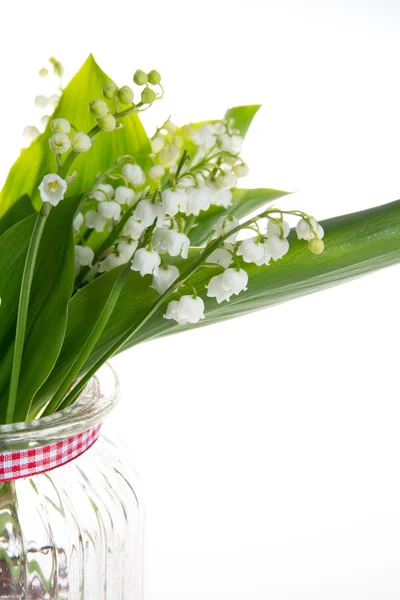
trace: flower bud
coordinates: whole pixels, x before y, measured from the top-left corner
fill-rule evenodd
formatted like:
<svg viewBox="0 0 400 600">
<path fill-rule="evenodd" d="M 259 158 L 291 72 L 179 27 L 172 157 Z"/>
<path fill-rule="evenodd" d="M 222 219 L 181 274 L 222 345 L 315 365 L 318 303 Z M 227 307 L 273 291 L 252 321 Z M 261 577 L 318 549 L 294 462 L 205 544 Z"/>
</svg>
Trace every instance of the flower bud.
<svg viewBox="0 0 400 600">
<path fill-rule="evenodd" d="M 155 153 L 157 153 L 161 151 L 164 145 L 164 141 L 163 137 L 157 135 L 157 136 L 152 139 L 151 141 L 152 151 Z"/>
<path fill-rule="evenodd" d="M 147 78 L 148 76 L 148 82 L 153 85 L 157 85 L 160 84 L 161 80 L 161 76 L 159 72 L 156 70 L 152 70 L 148 73 Z"/>
<path fill-rule="evenodd" d="M 164 123 L 163 128 L 167 131 L 171 133 L 176 133 L 177 129 L 177 125 L 176 125 L 171 121 L 169 120 Z"/>
<path fill-rule="evenodd" d="M 50 126 L 53 133 L 60 133 L 67 134 L 69 133 L 71 128 L 68 120 L 63 118 L 56 118 L 51 121 Z"/>
<path fill-rule="evenodd" d="M 58 108 L 57 107 L 59 104 L 60 100 L 60 96 L 56 94 L 52 94 L 48 99 L 48 104 L 54 108 Z"/>
<path fill-rule="evenodd" d="M 39 76 L 43 78 L 47 77 L 48 75 L 48 69 L 44 68 L 41 68 L 39 71 Z"/>
<path fill-rule="evenodd" d="M 40 136 L 40 132 L 37 127 L 33 126 L 26 126 L 24 129 L 23 135 L 25 139 L 29 142 L 33 141 L 34 140 Z"/>
<path fill-rule="evenodd" d="M 46 108 L 46 107 L 48 103 L 48 98 L 43 95 L 39 95 L 35 97 L 35 106 L 42 109 Z"/>
<path fill-rule="evenodd" d="M 89 108 L 91 113 L 96 119 L 100 119 L 106 116 L 109 110 L 107 103 L 103 100 L 97 99 L 93 100 L 89 103 Z"/>
<path fill-rule="evenodd" d="M 170 166 L 175 165 L 178 161 L 180 155 L 180 151 L 178 147 L 173 144 L 167 144 L 160 152 L 158 156 L 160 163 L 165 166 Z"/>
<path fill-rule="evenodd" d="M 246 164 L 242 163 L 235 166 L 233 169 L 234 174 L 239 178 L 245 177 L 247 176 L 249 172 L 249 168 Z"/>
<path fill-rule="evenodd" d="M 159 181 L 164 176 L 165 172 L 165 170 L 163 166 L 159 165 L 153 165 L 155 166 L 151 167 L 148 173 L 149 178 L 153 181 Z"/>
<path fill-rule="evenodd" d="M 148 78 L 147 74 L 143 71 L 139 69 L 134 73 L 133 80 L 135 84 L 140 85 L 144 85 L 147 83 L 148 79 Z"/>
<path fill-rule="evenodd" d="M 49 143 L 51 150 L 57 154 L 63 154 L 69 150 L 71 146 L 71 143 L 67 135 L 63 133 L 56 133 L 49 139 Z"/>
<path fill-rule="evenodd" d="M 118 91 L 118 97 L 119 101 L 123 104 L 132 104 L 134 95 L 132 89 L 128 86 L 122 86 Z"/>
<path fill-rule="evenodd" d="M 324 244 L 323 240 L 316 238 L 312 238 L 308 243 L 308 247 L 310 251 L 314 254 L 318 255 L 322 253 L 324 250 Z"/>
<path fill-rule="evenodd" d="M 106 114 L 104 117 L 97 119 L 97 122 L 99 127 L 102 131 L 109 132 L 113 131 L 116 127 L 116 120 L 114 116 L 110 114 Z"/>
<path fill-rule="evenodd" d="M 43 115 L 40 120 L 41 125 L 42 125 L 46 128 L 49 122 L 50 118 L 50 116 L 48 115 Z"/>
<path fill-rule="evenodd" d="M 50 64 L 52 64 L 53 68 L 54 74 L 59 77 L 63 77 L 62 76 L 64 72 L 64 69 L 62 65 L 58 60 L 53 57 L 52 56 L 49 60 Z"/>
<path fill-rule="evenodd" d="M 83 153 L 89 150 L 91 146 L 91 141 L 90 137 L 86 134 L 82 132 L 77 132 L 72 135 L 71 140 L 72 147 L 74 151 L 79 153 Z"/>
<path fill-rule="evenodd" d="M 144 104 L 151 104 L 155 101 L 156 97 L 156 93 L 151 88 L 147 87 L 145 87 L 142 91 L 141 95 L 141 99 Z"/>
<path fill-rule="evenodd" d="M 118 87 L 114 82 L 110 80 L 103 87 L 103 95 L 108 99 L 114 99 L 116 96 L 118 92 Z"/>
</svg>

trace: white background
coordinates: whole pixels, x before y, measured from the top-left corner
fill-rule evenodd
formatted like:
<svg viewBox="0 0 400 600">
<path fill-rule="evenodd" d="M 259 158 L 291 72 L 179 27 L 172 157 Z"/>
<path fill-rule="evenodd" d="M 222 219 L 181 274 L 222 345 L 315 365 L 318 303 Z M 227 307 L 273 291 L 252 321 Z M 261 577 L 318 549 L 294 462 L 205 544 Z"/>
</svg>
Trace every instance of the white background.
<svg viewBox="0 0 400 600">
<path fill-rule="evenodd" d="M 146 600 L 331 600 L 392 600 L 400 596 L 400 524 L 398 354 L 399 268 L 393 268 L 346 285 L 220 325 L 143 345 L 113 360 L 122 380 L 123 397 L 112 425 L 136 454 L 147 507 L 146 569 Z M 3 179 L 21 144 L 21 130 L 38 116 L 31 102 L 41 90 L 37 71 L 52 53 L 64 62 L 68 79 L 90 52 L 120 85 L 129 83 L 136 67 L 162 71 L 167 100 L 145 119 L 152 127 L 172 111 L 177 122 L 219 116 L 231 105 L 261 102 L 263 106 L 246 141 L 245 155 L 252 169 L 246 184 L 300 191 L 281 205 L 304 209 L 320 219 L 394 200 L 400 196 L 399 160 L 400 156 L 400 4 L 393 0 L 262 1 L 144 2 L 21 1 L 1 4 L 0 174 Z"/>
</svg>

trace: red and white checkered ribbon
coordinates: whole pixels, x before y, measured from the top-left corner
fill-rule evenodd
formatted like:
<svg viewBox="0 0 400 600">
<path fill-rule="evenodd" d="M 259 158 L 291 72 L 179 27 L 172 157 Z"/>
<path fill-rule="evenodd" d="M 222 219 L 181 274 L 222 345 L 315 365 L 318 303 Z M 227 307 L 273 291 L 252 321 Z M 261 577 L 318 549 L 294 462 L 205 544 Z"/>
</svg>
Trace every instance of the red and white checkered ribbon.
<svg viewBox="0 0 400 600">
<path fill-rule="evenodd" d="M 50 444 L 33 448 L 15 451 L 0 452 L 0 481 L 8 481 L 30 476 L 52 470 L 73 460 L 82 454 L 91 447 L 98 438 L 101 424 L 99 424 L 86 431 L 66 439 L 61 440 Z"/>
</svg>

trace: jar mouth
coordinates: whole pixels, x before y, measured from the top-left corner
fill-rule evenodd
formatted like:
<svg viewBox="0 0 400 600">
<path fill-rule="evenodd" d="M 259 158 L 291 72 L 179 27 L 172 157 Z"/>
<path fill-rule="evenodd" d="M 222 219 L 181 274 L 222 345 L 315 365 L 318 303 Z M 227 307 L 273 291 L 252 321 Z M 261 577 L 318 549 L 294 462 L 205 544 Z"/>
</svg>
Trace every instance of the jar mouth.
<svg viewBox="0 0 400 600">
<path fill-rule="evenodd" d="M 38 446 L 67 438 L 87 430 L 102 422 L 106 416 L 117 404 L 119 395 L 119 381 L 114 369 L 106 362 L 90 380 L 75 403 L 68 407 L 51 415 L 41 418 L 23 422 L 0 425 L 0 451 Z"/>
</svg>

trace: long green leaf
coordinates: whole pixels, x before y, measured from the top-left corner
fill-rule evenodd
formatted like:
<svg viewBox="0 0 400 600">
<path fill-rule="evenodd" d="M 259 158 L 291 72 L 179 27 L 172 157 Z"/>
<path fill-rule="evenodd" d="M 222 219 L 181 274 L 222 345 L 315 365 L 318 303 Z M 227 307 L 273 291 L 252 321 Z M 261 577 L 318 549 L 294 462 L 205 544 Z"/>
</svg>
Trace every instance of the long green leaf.
<svg viewBox="0 0 400 600">
<path fill-rule="evenodd" d="M 206 319 L 198 325 L 207 325 L 281 302 L 331 286 L 380 268 L 400 262 L 400 200 L 392 203 L 364 211 L 338 217 L 322 222 L 325 232 L 326 251 L 318 256 L 310 253 L 305 242 L 296 240 L 292 232 L 290 252 L 282 260 L 272 263 L 269 267 L 243 266 L 249 274 L 248 290 L 219 305 L 205 296 L 205 286 L 213 274 L 212 270 L 205 269 L 200 271 L 190 280 L 206 301 Z M 40 391 L 35 401 L 38 406 L 53 393 L 79 346 L 79 338 L 85 336 L 93 321 L 101 310 L 101 306 L 120 272 L 119 267 L 92 282 L 71 300 L 68 327 L 64 346 L 58 362 L 49 379 Z M 150 277 L 142 278 L 133 272 L 129 277 L 106 329 L 83 371 L 89 369 L 113 344 L 122 334 L 141 320 L 158 295 L 150 288 Z M 161 309 L 141 330 L 138 335 L 127 343 L 124 349 L 138 343 L 164 335 L 182 331 L 182 327 L 161 317 L 165 310 Z"/>
<path fill-rule="evenodd" d="M 40 245 L 29 305 L 28 321 L 17 400 L 16 418 L 24 419 L 30 403 L 37 390 L 47 378 L 57 360 L 64 337 L 67 317 L 67 310 L 73 287 L 75 271 L 75 262 L 72 223 L 75 212 L 81 196 L 73 196 L 65 200 L 53 209 L 47 220 Z M 0 363 L 0 412 L 4 413 L 11 366 L 11 359 L 19 291 L 24 263 L 29 239 L 36 215 L 15 226 L 0 238 L 0 257 L 3 238 L 5 247 L 9 249 L 7 241 L 20 240 L 23 250 L 22 255 L 18 259 L 17 266 L 6 274 L 6 283 L 13 285 L 6 289 L 7 307 L 13 309 L 7 310 L 8 332 L 1 340 L 0 346 L 4 356 Z M 0 319 L 1 326 L 4 319 Z"/>
<path fill-rule="evenodd" d="M 124 118 L 122 128 L 111 133 L 99 132 L 89 152 L 78 157 L 74 163 L 73 169 L 77 171 L 76 181 L 69 188 L 69 193 L 80 193 L 88 190 L 93 183 L 98 173 L 105 170 L 122 154 L 134 154 L 140 164 L 143 158 L 150 150 L 149 140 L 137 115 L 132 114 Z M 19 198 L 25 194 L 40 204 L 37 197 L 37 187 L 45 174 L 57 172 L 55 155 L 50 151 L 48 141 L 51 134 L 50 124 L 43 134 L 32 143 L 29 148 L 25 149 L 12 167 L 0 196 L 0 216 L 7 212 Z M 88 103 L 95 98 L 102 98 L 102 86 L 109 79 L 96 63 L 91 54 L 82 67 L 64 90 L 59 105 L 52 118 L 61 117 L 66 118 L 80 130 L 86 132 L 92 128 L 95 122 L 89 111 Z"/>
<path fill-rule="evenodd" d="M 11 227 L 28 217 L 35 213 L 35 211 L 30 200 L 29 196 L 25 194 L 18 199 L 3 216 L 0 220 L 0 236 Z"/>
<path fill-rule="evenodd" d="M 242 137 L 245 137 L 250 126 L 261 105 L 248 105 L 242 106 L 235 107 L 228 109 L 225 115 L 225 120 L 232 120 L 234 128 L 238 129 Z"/>
</svg>

